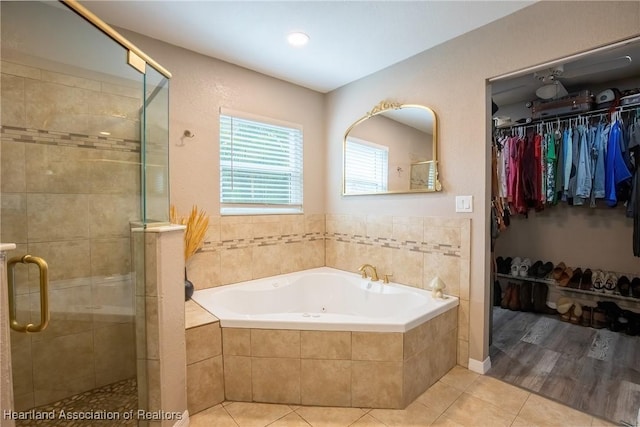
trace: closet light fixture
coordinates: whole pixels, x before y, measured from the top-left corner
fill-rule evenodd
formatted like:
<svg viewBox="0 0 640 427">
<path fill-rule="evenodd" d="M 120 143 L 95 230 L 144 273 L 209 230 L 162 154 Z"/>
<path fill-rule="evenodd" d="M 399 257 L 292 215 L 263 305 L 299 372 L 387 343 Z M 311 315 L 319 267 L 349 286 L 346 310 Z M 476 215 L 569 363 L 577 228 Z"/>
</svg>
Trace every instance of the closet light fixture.
<svg viewBox="0 0 640 427">
<path fill-rule="evenodd" d="M 536 96 L 542 99 L 556 99 L 568 95 L 568 92 L 564 86 L 560 81 L 557 80 L 552 83 L 543 85 L 536 90 Z"/>
<path fill-rule="evenodd" d="M 309 42 L 310 38 L 308 35 L 302 32 L 292 32 L 287 36 L 287 40 L 290 45 L 296 47 L 300 47 L 305 45 Z"/>
</svg>

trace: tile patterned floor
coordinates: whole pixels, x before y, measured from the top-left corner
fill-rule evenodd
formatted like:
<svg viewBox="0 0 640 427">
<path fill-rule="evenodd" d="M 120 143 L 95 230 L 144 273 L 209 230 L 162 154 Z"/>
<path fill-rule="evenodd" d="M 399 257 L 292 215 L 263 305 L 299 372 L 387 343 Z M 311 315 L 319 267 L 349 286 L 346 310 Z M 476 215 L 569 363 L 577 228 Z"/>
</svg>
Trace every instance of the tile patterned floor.
<svg viewBox="0 0 640 427">
<path fill-rule="evenodd" d="M 374 427 L 461 426 L 486 427 L 503 426 L 559 426 L 566 427 L 615 426 L 609 423 L 488 376 L 482 376 L 461 367 L 455 367 L 404 410 L 395 410 L 315 407 L 237 402 L 226 402 L 190 416 L 190 427 L 348 427 Z"/>
</svg>

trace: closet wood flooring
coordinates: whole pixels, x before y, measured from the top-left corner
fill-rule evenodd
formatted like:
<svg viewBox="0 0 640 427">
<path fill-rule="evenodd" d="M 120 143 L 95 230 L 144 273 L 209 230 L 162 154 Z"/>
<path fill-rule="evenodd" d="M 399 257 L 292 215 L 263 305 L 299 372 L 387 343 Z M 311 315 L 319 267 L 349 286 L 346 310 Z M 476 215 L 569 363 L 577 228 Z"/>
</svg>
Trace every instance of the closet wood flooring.
<svg viewBox="0 0 640 427">
<path fill-rule="evenodd" d="M 487 375 L 494 377 L 565 404 L 579 410 L 615 422 L 635 426 L 640 408 L 640 336 L 630 336 L 605 329 L 595 329 L 561 321 L 558 316 L 544 315 L 536 313 L 513 311 L 493 306 L 493 333 L 490 354 L 492 366 Z"/>
</svg>

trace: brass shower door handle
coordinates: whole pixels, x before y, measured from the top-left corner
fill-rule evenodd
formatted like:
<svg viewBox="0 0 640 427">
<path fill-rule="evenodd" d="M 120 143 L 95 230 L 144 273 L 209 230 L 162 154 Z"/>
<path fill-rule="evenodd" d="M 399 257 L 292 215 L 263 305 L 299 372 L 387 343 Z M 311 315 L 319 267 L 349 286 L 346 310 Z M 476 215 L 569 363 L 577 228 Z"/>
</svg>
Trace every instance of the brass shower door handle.
<svg viewBox="0 0 640 427">
<path fill-rule="evenodd" d="M 8 274 L 10 325 L 11 329 L 23 333 L 40 332 L 46 328 L 49 322 L 50 315 L 49 313 L 48 290 L 48 265 L 44 259 L 29 255 L 25 255 L 21 257 L 14 257 L 8 260 L 7 264 Z M 20 323 L 17 319 L 16 301 L 16 296 L 14 278 L 14 270 L 17 263 L 27 264 L 32 263 L 38 266 L 40 274 L 40 323 L 36 325 L 30 323 L 25 325 Z"/>
</svg>

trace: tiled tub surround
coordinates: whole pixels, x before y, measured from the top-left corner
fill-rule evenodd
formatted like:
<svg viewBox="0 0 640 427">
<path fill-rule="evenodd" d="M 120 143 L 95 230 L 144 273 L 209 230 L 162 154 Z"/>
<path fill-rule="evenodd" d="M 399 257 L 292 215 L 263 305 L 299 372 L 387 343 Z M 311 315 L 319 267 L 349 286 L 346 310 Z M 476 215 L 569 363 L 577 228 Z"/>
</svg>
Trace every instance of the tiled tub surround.
<svg viewBox="0 0 640 427">
<path fill-rule="evenodd" d="M 229 400 L 328 406 L 390 408 L 404 408 L 456 364 L 457 324 L 457 297 L 446 300 L 432 300 L 429 292 L 416 290 L 402 285 L 374 283 L 357 275 L 325 267 L 217 288 L 197 291 L 192 299 L 219 318 L 222 326 L 222 345 L 225 397 Z M 406 315 L 394 303 L 407 307 Z M 389 313 L 384 313 L 384 305 L 390 306 Z"/>
<path fill-rule="evenodd" d="M 193 301 L 186 301 L 185 306 L 187 394 L 187 402 L 189 413 L 194 414 L 209 408 L 224 401 L 224 386 L 222 352 L 222 333 L 218 319 L 209 313 Z"/>
<path fill-rule="evenodd" d="M 326 266 L 353 272 L 363 263 L 371 263 L 377 267 L 379 275 L 392 274 L 390 278 L 394 282 L 425 289 L 433 277 L 438 276 L 446 283 L 445 293 L 459 297 L 458 316 L 458 336 L 457 363 L 462 366 L 468 366 L 470 267 L 470 238 L 471 220 L 467 218 L 452 218 L 407 216 L 352 215 L 326 214 Z"/>
<path fill-rule="evenodd" d="M 49 264 L 51 321 L 47 330 L 39 334 L 27 335 L 11 333 L 16 409 L 23 410 L 48 403 L 97 387 L 135 376 L 135 339 L 129 227 L 129 221 L 139 218 L 140 171 L 139 116 L 141 90 L 130 82 L 103 81 L 102 76 L 95 79 L 73 76 L 2 60 L 0 64 L 2 120 L 0 124 L 1 240 L 16 242 L 15 255 L 30 253 L 44 258 Z M 38 271 L 31 266 L 17 265 L 16 270 L 17 302 L 23 316 L 39 317 Z M 110 130 L 111 136 L 98 135 L 101 130 Z"/>
<path fill-rule="evenodd" d="M 325 266 L 325 216 L 321 214 L 300 214 L 295 215 L 229 216 L 211 216 L 208 231 L 203 248 L 188 261 L 187 266 L 189 280 L 193 282 L 196 289 L 203 289 L 318 267 Z"/>
<path fill-rule="evenodd" d="M 389 408 L 404 408 L 448 371 L 456 364 L 457 310 L 452 309 L 405 333 L 352 332 L 348 331 L 319 331 L 222 328 L 225 396 L 227 400 L 327 406 Z"/>
</svg>

